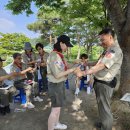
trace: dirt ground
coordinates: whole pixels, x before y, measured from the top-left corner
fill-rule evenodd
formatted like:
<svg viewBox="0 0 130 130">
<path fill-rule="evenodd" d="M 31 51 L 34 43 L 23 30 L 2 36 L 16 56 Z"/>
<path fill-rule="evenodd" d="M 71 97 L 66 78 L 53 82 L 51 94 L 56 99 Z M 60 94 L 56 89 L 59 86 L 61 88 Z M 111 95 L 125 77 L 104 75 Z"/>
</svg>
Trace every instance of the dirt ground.
<svg viewBox="0 0 130 130">
<path fill-rule="evenodd" d="M 93 130 L 94 126 L 94 122 L 98 120 L 98 114 L 96 101 L 95 94 L 94 92 L 88 95 L 85 90 L 82 90 L 77 99 L 74 95 L 74 81 L 72 78 L 69 80 L 70 84 L 70 89 L 66 90 L 66 104 L 64 108 L 62 110 L 60 118 L 61 122 L 65 123 L 68 127 L 67 130 Z M 1 116 L 0 114 L 0 130 L 47 130 L 47 122 L 49 114 L 51 109 L 50 104 L 51 104 L 48 95 L 44 96 L 43 97 L 44 101 L 42 103 L 36 102 L 32 102 L 35 104 L 35 108 L 30 110 L 31 109 L 28 109 L 24 112 L 14 112 L 15 108 L 20 108 L 20 105 L 17 103 L 14 105 L 11 111 L 11 113 L 6 115 L 7 116 Z M 119 119 L 121 118 L 119 114 L 121 110 L 125 111 L 130 112 L 130 108 L 127 104 L 123 103 L 122 103 L 118 100 L 116 100 L 112 102 L 112 109 L 114 117 L 114 122 L 115 130 L 127 130 L 121 128 L 120 121 Z"/>
</svg>

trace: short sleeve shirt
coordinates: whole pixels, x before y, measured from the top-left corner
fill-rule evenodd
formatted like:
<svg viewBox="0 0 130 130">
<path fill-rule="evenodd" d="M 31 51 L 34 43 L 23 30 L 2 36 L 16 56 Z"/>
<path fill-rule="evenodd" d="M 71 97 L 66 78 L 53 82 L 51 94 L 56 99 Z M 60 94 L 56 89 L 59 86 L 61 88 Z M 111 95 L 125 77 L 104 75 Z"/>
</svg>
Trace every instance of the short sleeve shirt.
<svg viewBox="0 0 130 130">
<path fill-rule="evenodd" d="M 27 69 L 27 65 L 23 63 L 22 64 L 22 70 L 20 70 L 20 68 L 16 66 L 16 65 L 12 63 L 10 68 L 10 72 L 20 72 L 26 69 Z M 16 81 L 24 79 L 26 77 L 20 76 L 16 76 L 18 77 L 15 77 L 14 81 Z"/>
<path fill-rule="evenodd" d="M 120 70 L 123 58 L 123 54 L 121 49 L 120 49 L 119 45 L 115 45 L 117 44 L 114 45 L 107 49 L 105 55 L 99 59 L 98 63 L 97 64 L 101 62 L 102 63 L 106 66 L 105 67 L 103 70 L 98 71 L 95 75 L 95 77 L 99 80 L 107 81 L 111 81 L 116 75 Z"/>
<path fill-rule="evenodd" d="M 22 56 L 22 62 L 26 64 L 28 64 L 30 62 L 30 58 L 27 56 L 25 52 L 23 52 L 21 56 Z M 34 62 L 36 59 L 36 55 L 33 51 L 32 53 L 31 58 Z M 33 67 L 30 65 L 28 65 L 28 67 Z"/>
<path fill-rule="evenodd" d="M 48 81 L 55 83 L 58 83 L 66 80 L 67 78 L 68 77 L 64 76 L 60 78 L 57 79 L 56 76 L 60 73 L 65 71 L 65 66 L 61 58 L 57 53 L 53 51 L 54 52 L 51 52 L 47 60 L 47 73 Z"/>
<path fill-rule="evenodd" d="M 49 55 L 49 53 L 45 52 L 44 53 L 44 54 L 42 58 L 46 64 L 47 60 L 47 59 Z M 37 55 L 37 59 L 40 59 L 41 61 L 41 57 L 38 53 Z"/>
</svg>

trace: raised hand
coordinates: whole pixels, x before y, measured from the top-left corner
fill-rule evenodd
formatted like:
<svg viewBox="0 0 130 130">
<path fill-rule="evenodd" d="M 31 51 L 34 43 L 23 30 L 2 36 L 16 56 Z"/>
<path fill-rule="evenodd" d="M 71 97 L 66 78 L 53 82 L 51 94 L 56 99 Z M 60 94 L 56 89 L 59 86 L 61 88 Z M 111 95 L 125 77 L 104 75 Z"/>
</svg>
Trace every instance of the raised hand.
<svg viewBox="0 0 130 130">
<path fill-rule="evenodd" d="M 34 69 L 32 67 L 28 67 L 27 70 L 28 71 L 32 71 Z"/>
</svg>

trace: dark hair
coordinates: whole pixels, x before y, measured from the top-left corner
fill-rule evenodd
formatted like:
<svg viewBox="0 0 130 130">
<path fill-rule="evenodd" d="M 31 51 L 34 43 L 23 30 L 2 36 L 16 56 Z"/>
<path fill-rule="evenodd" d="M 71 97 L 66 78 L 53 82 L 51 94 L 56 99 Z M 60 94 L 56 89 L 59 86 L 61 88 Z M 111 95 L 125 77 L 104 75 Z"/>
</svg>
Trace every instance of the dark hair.
<svg viewBox="0 0 130 130">
<path fill-rule="evenodd" d="M 88 59 L 88 55 L 84 53 L 80 55 L 80 59 L 85 58 L 83 59 Z"/>
<path fill-rule="evenodd" d="M 13 55 L 13 59 L 15 59 L 19 56 L 21 56 L 21 54 L 19 53 L 14 53 Z"/>
<path fill-rule="evenodd" d="M 37 43 L 35 46 L 36 51 L 38 47 L 42 48 L 43 50 L 44 47 L 42 43 Z"/>
<path fill-rule="evenodd" d="M 53 48 L 59 52 L 62 52 L 61 45 L 60 47 L 60 42 L 58 42 L 54 44 L 53 47 Z"/>
<path fill-rule="evenodd" d="M 100 35 L 104 34 L 108 34 L 112 35 L 113 39 L 115 37 L 115 33 L 112 29 L 108 28 L 106 28 L 102 30 L 99 34 Z"/>
<path fill-rule="evenodd" d="M 29 50 L 32 52 L 33 52 L 33 49 Z M 25 50 L 25 53 L 27 53 L 27 50 Z"/>
</svg>

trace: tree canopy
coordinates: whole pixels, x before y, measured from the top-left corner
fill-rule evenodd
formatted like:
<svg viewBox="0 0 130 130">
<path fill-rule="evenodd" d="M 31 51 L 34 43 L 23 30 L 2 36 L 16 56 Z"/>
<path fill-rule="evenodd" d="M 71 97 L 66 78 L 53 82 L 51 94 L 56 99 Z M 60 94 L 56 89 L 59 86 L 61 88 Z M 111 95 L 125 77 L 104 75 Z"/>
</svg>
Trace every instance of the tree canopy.
<svg viewBox="0 0 130 130">
<path fill-rule="evenodd" d="M 19 33 L 15 33 L 11 34 L 10 33 L 4 34 L 5 33 L 0 33 L 0 54 L 3 54 L 1 55 L 6 54 L 11 54 L 15 52 L 19 52 L 23 50 L 23 47 L 24 43 L 30 41 L 30 39 L 23 34 Z"/>
<path fill-rule="evenodd" d="M 129 90 L 130 92 L 129 84 L 130 78 L 129 80 L 130 74 L 130 67 L 129 63 L 130 59 L 129 55 L 130 55 L 130 4 L 130 0 L 45 0 L 47 1 L 39 0 L 28 0 L 24 1 L 14 0 L 10 0 L 8 4 L 7 3 L 7 8 L 11 10 L 15 14 L 22 13 L 24 10 L 28 15 L 32 13 L 31 7 L 31 3 L 34 2 L 34 3 L 39 9 L 44 11 L 41 13 L 46 13 L 45 9 L 46 7 L 47 6 L 51 8 L 59 14 L 60 14 L 60 19 L 62 20 L 62 24 L 58 27 L 66 30 L 71 28 L 68 27 L 75 25 L 77 26 L 79 21 L 83 21 L 79 23 L 81 27 L 82 24 L 80 23 L 84 23 L 90 26 L 95 32 L 99 29 L 106 27 L 112 27 L 115 31 L 117 35 L 118 41 L 123 51 L 124 55 L 122 71 L 122 82 L 121 86 L 126 90 L 124 91 Z"/>
</svg>

